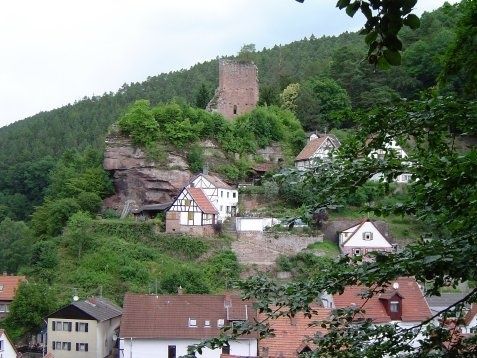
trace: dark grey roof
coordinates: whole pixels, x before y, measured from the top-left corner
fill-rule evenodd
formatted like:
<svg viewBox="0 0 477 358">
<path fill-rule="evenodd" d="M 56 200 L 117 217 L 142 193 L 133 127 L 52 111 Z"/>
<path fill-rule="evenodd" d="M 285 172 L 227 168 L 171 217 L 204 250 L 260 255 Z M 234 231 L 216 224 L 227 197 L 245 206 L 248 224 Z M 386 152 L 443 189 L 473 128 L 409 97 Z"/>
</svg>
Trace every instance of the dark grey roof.
<svg viewBox="0 0 477 358">
<path fill-rule="evenodd" d="M 465 297 L 466 293 L 442 293 L 441 296 L 434 296 L 426 297 L 428 304 L 431 309 L 435 308 L 440 310 L 448 307 Z"/>
<path fill-rule="evenodd" d="M 122 309 L 109 301 L 103 298 L 91 298 L 84 301 L 79 301 L 71 303 L 73 305 L 96 319 L 98 321 L 103 321 L 108 320 L 112 318 L 117 317 L 122 315 Z"/>
</svg>

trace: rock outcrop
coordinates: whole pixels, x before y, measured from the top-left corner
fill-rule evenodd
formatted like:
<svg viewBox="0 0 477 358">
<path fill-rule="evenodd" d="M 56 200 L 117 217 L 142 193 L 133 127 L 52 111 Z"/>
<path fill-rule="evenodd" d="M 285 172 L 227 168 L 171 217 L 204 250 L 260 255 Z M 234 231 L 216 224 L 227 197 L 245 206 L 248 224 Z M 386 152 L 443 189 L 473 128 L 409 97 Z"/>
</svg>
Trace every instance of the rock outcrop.
<svg viewBox="0 0 477 358">
<path fill-rule="evenodd" d="M 184 157 L 178 153 L 166 152 L 165 165 L 160 165 L 153 160 L 149 159 L 146 152 L 132 143 L 130 139 L 113 130 L 107 137 L 103 165 L 104 169 L 112 173 L 115 190 L 115 195 L 105 200 L 104 206 L 118 210 L 122 208 L 126 200 L 133 200 L 137 206 L 160 203 L 171 202 L 183 186 L 187 184 L 192 174 L 188 169 L 188 165 Z"/>
</svg>

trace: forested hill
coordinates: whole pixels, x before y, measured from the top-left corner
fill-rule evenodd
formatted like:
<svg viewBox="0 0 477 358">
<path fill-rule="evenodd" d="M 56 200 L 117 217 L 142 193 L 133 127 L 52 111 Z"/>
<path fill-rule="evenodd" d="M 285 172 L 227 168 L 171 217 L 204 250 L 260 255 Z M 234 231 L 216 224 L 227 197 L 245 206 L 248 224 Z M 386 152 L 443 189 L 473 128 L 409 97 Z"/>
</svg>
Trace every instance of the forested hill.
<svg viewBox="0 0 477 358">
<path fill-rule="evenodd" d="M 453 35 L 452 28 L 457 17 L 453 15 L 456 8 L 446 4 L 443 8 L 423 16 L 421 27 L 418 31 L 403 31 L 401 35 L 407 48 L 404 57 L 404 66 L 384 72 L 373 73 L 373 69 L 363 62 L 365 46 L 362 36 L 355 33 L 347 33 L 334 37 L 310 38 L 256 52 L 253 56 L 258 67 L 261 86 L 262 90 L 278 92 L 291 82 L 299 82 L 316 75 L 327 75 L 338 81 L 348 92 L 354 106 L 368 106 L 381 97 L 389 97 L 397 93 L 404 97 L 413 97 L 420 89 L 433 85 L 440 68 L 438 59 L 442 54 Z M 107 127 L 118 118 L 127 105 L 138 99 L 149 99 L 152 104 L 180 97 L 193 105 L 201 84 L 204 84 L 211 94 L 218 81 L 217 59 L 194 65 L 190 69 L 167 73 L 151 77 L 141 83 L 124 84 L 116 93 L 110 93 L 81 100 L 75 103 L 47 112 L 43 112 L 0 129 L 0 171 L 15 163 L 40 159 L 48 155 L 57 158 L 65 149 L 72 148 L 82 149 L 87 146 L 101 147 Z"/>
</svg>

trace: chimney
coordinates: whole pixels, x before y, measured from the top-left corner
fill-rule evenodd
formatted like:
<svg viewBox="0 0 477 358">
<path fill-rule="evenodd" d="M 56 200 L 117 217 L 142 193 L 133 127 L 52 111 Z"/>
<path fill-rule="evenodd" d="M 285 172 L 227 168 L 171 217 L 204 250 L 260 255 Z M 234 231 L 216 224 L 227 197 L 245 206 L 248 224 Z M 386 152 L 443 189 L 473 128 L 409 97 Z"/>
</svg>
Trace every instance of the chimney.
<svg viewBox="0 0 477 358">
<path fill-rule="evenodd" d="M 178 295 L 183 295 L 183 291 L 184 291 L 181 285 L 179 286 L 177 291 Z"/>
</svg>

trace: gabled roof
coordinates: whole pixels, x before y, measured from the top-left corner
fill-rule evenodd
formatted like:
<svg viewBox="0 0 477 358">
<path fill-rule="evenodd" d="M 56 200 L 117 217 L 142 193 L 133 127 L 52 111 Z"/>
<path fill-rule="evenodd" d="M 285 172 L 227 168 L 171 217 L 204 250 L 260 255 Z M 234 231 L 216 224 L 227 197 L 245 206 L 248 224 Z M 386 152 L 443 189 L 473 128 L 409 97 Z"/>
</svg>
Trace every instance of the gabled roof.
<svg viewBox="0 0 477 358">
<path fill-rule="evenodd" d="M 203 177 L 213 185 L 217 188 L 225 189 L 229 190 L 233 190 L 233 188 L 222 180 L 222 179 L 217 176 L 209 174 L 205 174 L 201 173 L 191 179 L 190 182 L 194 181 L 196 179 L 201 176 Z"/>
<path fill-rule="evenodd" d="M 207 214 L 218 214 L 218 212 L 205 194 L 201 188 L 194 188 L 188 187 L 190 188 L 185 188 L 189 193 L 193 199 L 196 204 L 198 205 L 202 212 L 206 213 Z"/>
<path fill-rule="evenodd" d="M 309 140 L 305 147 L 302 150 L 295 159 L 295 161 L 308 160 L 313 157 L 313 156 L 318 149 L 325 143 L 329 141 L 335 148 L 339 147 L 339 142 L 334 138 L 328 135 L 327 135 L 320 137 Z"/>
<path fill-rule="evenodd" d="M 343 241 L 342 245 L 344 245 L 354 237 L 354 236 L 359 230 L 361 228 L 368 222 L 375 228 L 378 233 L 382 235 L 385 240 L 388 241 L 386 237 L 372 221 L 368 218 L 366 218 L 359 223 L 348 228 L 342 231 L 343 232 L 349 231 L 349 230 L 354 228 L 354 229 L 348 237 Z"/>
<path fill-rule="evenodd" d="M 362 307 L 365 311 L 363 318 L 370 318 L 376 323 L 383 323 L 391 321 L 391 317 L 387 314 L 382 298 L 387 298 L 389 292 L 397 292 L 393 287 L 388 287 L 383 294 L 376 294 L 372 297 L 368 299 L 363 298 L 359 295 L 369 289 L 363 285 L 347 286 L 345 290 L 341 295 L 337 294 L 333 295 L 333 301 L 336 308 L 342 308 L 349 307 L 353 305 L 357 307 Z M 416 281 L 413 277 L 401 277 L 394 281 L 400 285 L 397 290 L 402 297 L 402 321 L 411 322 L 416 322 L 424 320 L 430 317 L 431 313 L 428 305 Z"/>
<path fill-rule="evenodd" d="M 218 320 L 223 320 L 227 326 L 227 317 L 226 298 L 229 303 L 229 316 L 231 320 L 252 320 L 256 317 L 250 301 L 242 301 L 237 295 L 201 295 L 197 294 L 165 295 L 149 295 L 126 293 L 124 301 L 124 311 L 121 322 L 120 331 L 120 337 L 124 338 L 173 339 L 186 338 L 203 339 L 215 337 L 219 334 Z M 195 326 L 190 327 L 189 320 L 195 320 Z M 211 325 L 206 327 L 206 320 Z"/>
<path fill-rule="evenodd" d="M 14 299 L 16 290 L 17 290 L 21 282 L 26 281 L 25 276 L 16 276 L 0 275 L 0 300 L 5 301 L 11 301 Z"/>
<path fill-rule="evenodd" d="M 11 347 L 15 352 L 16 353 L 17 357 L 20 356 L 16 348 L 8 336 L 5 330 L 1 329 L 0 330 L 0 338 L 4 335 L 6 340 L 8 341 Z"/>
<path fill-rule="evenodd" d="M 308 338 L 316 335 L 317 333 L 322 334 L 326 334 L 327 330 L 319 325 L 310 327 L 310 324 L 315 321 L 328 320 L 330 313 L 330 309 L 319 307 L 313 307 L 318 312 L 310 318 L 306 317 L 301 313 L 292 318 L 286 317 L 281 317 L 277 319 L 269 320 L 270 327 L 274 330 L 275 337 L 268 337 L 259 341 L 259 353 L 265 356 L 264 351 L 268 350 L 268 357 L 297 357 L 299 352 L 308 346 L 313 350 L 314 346 L 312 342 L 307 341 Z M 260 315 L 258 319 L 266 319 L 265 315 Z"/>
<path fill-rule="evenodd" d="M 85 316 L 100 322 L 108 320 L 122 315 L 122 309 L 114 304 L 108 300 L 104 298 L 91 298 L 87 300 L 74 302 L 49 315 L 48 318 L 72 318 L 75 316 L 75 312 L 79 311 L 85 314 Z"/>
<path fill-rule="evenodd" d="M 471 306 L 470 310 L 467 312 L 464 318 L 465 325 L 468 326 L 476 315 L 477 315 L 477 304 L 473 303 Z"/>
</svg>

